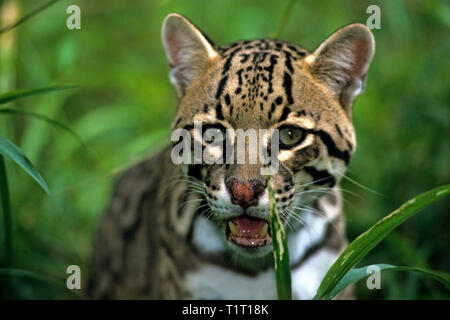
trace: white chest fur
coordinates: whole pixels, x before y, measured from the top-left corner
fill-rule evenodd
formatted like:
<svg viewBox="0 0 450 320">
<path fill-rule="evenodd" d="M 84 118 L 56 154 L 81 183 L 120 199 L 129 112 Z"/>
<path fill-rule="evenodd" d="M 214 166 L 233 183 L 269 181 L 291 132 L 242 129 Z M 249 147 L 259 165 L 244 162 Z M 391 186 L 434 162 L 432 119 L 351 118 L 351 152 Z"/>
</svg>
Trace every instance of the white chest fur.
<svg viewBox="0 0 450 320">
<path fill-rule="evenodd" d="M 261 272 L 255 276 L 251 276 L 233 271 L 217 265 L 206 263 L 197 270 L 186 275 L 185 286 L 191 293 L 194 299 L 277 299 L 275 278 L 273 269 Z M 292 271 L 292 290 L 295 299 L 312 299 L 325 273 L 337 257 L 336 253 L 324 250 L 319 250 L 298 267 Z M 301 260 L 308 248 L 321 241 L 326 231 L 327 219 L 307 212 L 304 217 L 307 226 L 290 235 L 288 240 L 292 263 Z M 222 237 L 214 225 L 209 221 L 203 218 L 197 218 L 194 227 L 193 242 L 197 249 L 204 253 L 219 253 L 224 252 L 225 248 Z"/>
</svg>

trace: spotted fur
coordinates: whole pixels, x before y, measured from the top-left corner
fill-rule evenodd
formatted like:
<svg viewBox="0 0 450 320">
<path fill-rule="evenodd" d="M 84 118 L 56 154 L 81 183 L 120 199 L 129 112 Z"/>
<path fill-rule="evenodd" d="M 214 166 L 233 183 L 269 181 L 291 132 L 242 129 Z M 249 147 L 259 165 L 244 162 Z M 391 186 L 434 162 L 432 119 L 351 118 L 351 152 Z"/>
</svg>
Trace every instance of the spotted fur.
<svg viewBox="0 0 450 320">
<path fill-rule="evenodd" d="M 295 298 L 311 298 L 324 273 L 346 244 L 338 184 L 348 165 L 356 146 L 354 130 L 351 121 L 351 111 L 354 98 L 361 92 L 374 49 L 373 36 L 363 24 L 352 24 L 337 31 L 312 52 L 298 45 L 270 39 L 240 41 L 226 46 L 217 46 L 186 18 L 172 13 L 164 21 L 162 37 L 171 69 L 170 76 L 179 96 L 179 108 L 171 129 L 186 129 L 194 135 L 194 122 L 229 129 L 277 129 L 290 125 L 302 131 L 303 139 L 299 144 L 279 151 L 280 170 L 270 177 L 276 194 L 277 204 L 289 235 Z M 244 213 L 267 221 L 268 215 L 267 177 L 261 175 L 262 164 L 196 164 L 177 166 L 171 162 L 169 147 L 159 155 L 132 168 L 118 182 L 109 207 L 99 227 L 94 247 L 89 292 L 95 298 L 276 298 L 270 248 L 252 252 L 244 251 L 227 241 L 224 231 L 226 220 Z M 232 179 L 264 181 L 258 201 L 248 208 L 233 203 L 227 185 Z M 246 157 L 251 152 L 246 146 Z"/>
</svg>

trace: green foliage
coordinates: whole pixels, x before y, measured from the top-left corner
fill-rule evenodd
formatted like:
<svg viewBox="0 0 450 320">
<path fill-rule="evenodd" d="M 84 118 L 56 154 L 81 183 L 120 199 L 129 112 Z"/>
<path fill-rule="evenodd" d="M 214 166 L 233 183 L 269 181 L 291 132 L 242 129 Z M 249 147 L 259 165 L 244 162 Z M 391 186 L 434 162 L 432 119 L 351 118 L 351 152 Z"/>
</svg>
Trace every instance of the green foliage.
<svg viewBox="0 0 450 320">
<path fill-rule="evenodd" d="M 334 287 L 330 293 L 322 297 L 321 299 L 333 299 L 337 295 L 344 289 L 351 284 L 359 281 L 369 276 L 368 271 L 368 266 L 364 266 L 366 267 L 356 268 L 351 270 L 346 273 Z M 387 264 L 374 264 L 378 267 L 380 271 L 387 270 L 398 270 L 402 271 L 415 272 L 431 277 L 445 285 L 447 289 L 450 289 L 450 274 L 442 272 L 435 271 L 431 271 L 421 268 L 415 267 L 395 266 Z"/>
<path fill-rule="evenodd" d="M 13 251 L 12 218 L 10 200 L 9 189 L 6 169 L 4 160 L 4 156 L 14 161 L 26 172 L 50 195 L 50 190 L 44 180 L 20 148 L 10 141 L 0 135 L 0 198 L 2 205 L 2 212 L 4 219 L 4 244 L 7 267 L 11 264 Z M 37 95 L 49 92 L 73 88 L 73 86 L 56 86 L 29 90 L 17 90 L 0 94 L 0 104 L 4 104 L 26 96 Z M 35 113 L 6 108 L 1 108 L 0 113 L 13 114 L 18 114 L 30 116 L 46 121 L 54 125 L 69 131 L 74 134 L 71 130 L 54 120 Z"/>
<path fill-rule="evenodd" d="M 15 162 L 21 167 L 50 195 L 50 191 L 46 183 L 39 173 L 25 155 L 20 148 L 18 148 L 15 144 L 8 140 L 0 136 L 0 153 L 9 158 Z"/>
</svg>

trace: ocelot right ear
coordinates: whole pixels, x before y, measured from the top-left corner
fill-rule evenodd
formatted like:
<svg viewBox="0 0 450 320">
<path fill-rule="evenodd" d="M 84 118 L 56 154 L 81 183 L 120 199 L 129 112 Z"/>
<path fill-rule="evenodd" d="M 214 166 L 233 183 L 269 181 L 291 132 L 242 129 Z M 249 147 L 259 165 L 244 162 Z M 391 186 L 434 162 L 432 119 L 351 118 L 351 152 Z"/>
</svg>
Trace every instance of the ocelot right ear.
<svg viewBox="0 0 450 320">
<path fill-rule="evenodd" d="M 219 57 L 219 53 L 215 50 L 214 45 L 197 27 L 184 17 L 178 14 L 169 14 L 164 20 L 162 28 L 162 40 L 171 69 L 170 74 L 170 78 L 175 87 L 180 98 L 184 95 L 187 88 L 194 82 L 197 77 L 207 70 L 210 65 Z"/>
<path fill-rule="evenodd" d="M 305 58 L 309 70 L 314 77 L 324 84 L 327 89 L 334 94 L 336 98 L 349 115 L 351 115 L 352 106 L 355 97 L 360 94 L 364 86 L 366 74 L 374 53 L 374 47 L 375 45 L 373 36 L 369 29 L 363 24 L 356 23 L 349 25 L 338 30 L 327 39 L 311 54 Z"/>
</svg>

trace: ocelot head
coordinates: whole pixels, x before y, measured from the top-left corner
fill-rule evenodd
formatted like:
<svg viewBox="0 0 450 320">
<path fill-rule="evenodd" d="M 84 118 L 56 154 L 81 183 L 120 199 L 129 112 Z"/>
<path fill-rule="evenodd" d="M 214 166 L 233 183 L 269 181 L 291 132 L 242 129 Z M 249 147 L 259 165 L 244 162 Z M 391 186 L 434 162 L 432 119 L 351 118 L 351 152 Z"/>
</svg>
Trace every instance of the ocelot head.
<svg viewBox="0 0 450 320">
<path fill-rule="evenodd" d="M 178 14 L 170 14 L 164 21 L 162 33 L 163 43 L 170 66 L 170 78 L 176 89 L 179 99 L 179 108 L 171 129 L 179 135 L 174 143 L 174 154 L 179 154 L 177 147 L 183 139 L 183 151 L 185 173 L 193 179 L 193 189 L 201 193 L 207 204 L 207 212 L 218 227 L 227 246 L 236 252 L 251 256 L 267 254 L 271 249 L 269 219 L 268 178 L 275 193 L 277 208 L 288 231 L 301 225 L 302 208 L 337 184 L 345 172 L 356 145 L 351 116 L 353 101 L 363 88 L 366 74 L 374 52 L 374 39 L 368 28 L 361 24 L 351 24 L 338 30 L 311 52 L 298 45 L 270 39 L 240 41 L 226 46 L 217 46 L 192 23 Z M 259 150 L 264 150 L 271 160 L 268 165 L 260 155 Z M 266 169 L 277 161 L 276 170 L 268 175 Z M 238 161 L 238 152 L 245 161 Z M 189 145 L 185 143 L 185 138 L 191 138 Z M 256 139 L 249 134 L 256 131 Z"/>
</svg>

